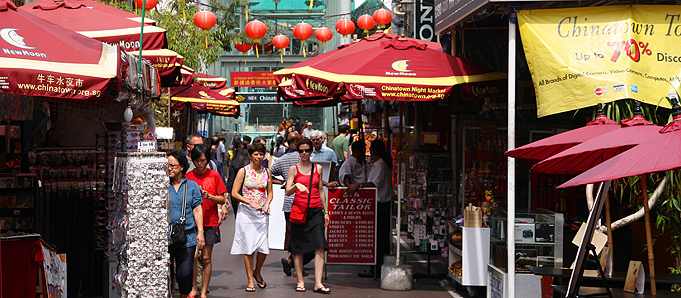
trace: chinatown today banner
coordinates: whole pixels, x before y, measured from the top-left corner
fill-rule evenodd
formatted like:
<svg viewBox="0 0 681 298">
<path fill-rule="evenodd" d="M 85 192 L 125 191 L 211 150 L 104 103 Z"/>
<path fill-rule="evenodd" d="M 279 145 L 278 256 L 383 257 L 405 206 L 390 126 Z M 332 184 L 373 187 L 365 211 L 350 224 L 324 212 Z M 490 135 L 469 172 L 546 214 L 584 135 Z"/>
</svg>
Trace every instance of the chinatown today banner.
<svg viewBox="0 0 681 298">
<path fill-rule="evenodd" d="M 670 103 L 664 98 L 677 93 L 681 76 L 681 6 L 647 5 L 629 5 L 545 10 L 521 10 L 518 14 L 520 33 L 537 97 L 538 117 L 569 111 L 626 98 L 631 98 L 654 105 L 670 108 Z"/>
</svg>

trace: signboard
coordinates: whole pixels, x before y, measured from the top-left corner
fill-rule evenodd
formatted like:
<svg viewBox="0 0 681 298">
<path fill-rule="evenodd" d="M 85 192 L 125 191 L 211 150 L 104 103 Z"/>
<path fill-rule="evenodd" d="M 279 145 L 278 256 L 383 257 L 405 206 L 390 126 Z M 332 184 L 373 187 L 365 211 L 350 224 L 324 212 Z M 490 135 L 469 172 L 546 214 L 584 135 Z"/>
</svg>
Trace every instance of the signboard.
<svg viewBox="0 0 681 298">
<path fill-rule="evenodd" d="M 328 188 L 328 207 L 330 222 L 326 231 L 329 250 L 326 254 L 326 264 L 346 264 L 371 265 L 376 263 L 376 229 L 377 211 L 376 188 L 370 188 L 360 189 L 350 197 L 345 195 L 346 188 Z"/>
<path fill-rule="evenodd" d="M 669 102 L 664 98 L 681 87 L 679 62 L 681 58 L 680 24 L 681 6 L 653 5 L 625 5 L 566 9 L 520 10 L 518 14 L 520 32 L 537 99 L 537 113 L 539 117 L 582 108 L 626 98 L 670 108 Z"/>
<path fill-rule="evenodd" d="M 244 105 L 246 103 L 249 104 L 276 103 L 276 92 L 236 92 L 236 100 Z"/>
<path fill-rule="evenodd" d="M 435 22 L 434 26 L 436 35 L 441 34 L 450 27 L 459 22 L 480 8 L 489 3 L 489 0 L 434 0 L 434 18 Z"/>
<path fill-rule="evenodd" d="M 277 87 L 276 82 L 274 78 L 273 71 L 254 71 L 252 72 L 231 72 L 231 84 L 232 88 L 235 87 Z"/>
<path fill-rule="evenodd" d="M 432 1 L 427 2 L 423 0 L 419 0 L 414 4 L 416 4 L 415 13 L 415 38 L 428 41 L 437 41 L 434 28 L 434 13 L 433 8 Z"/>
<path fill-rule="evenodd" d="M 156 142 L 154 141 L 141 141 L 138 143 L 138 147 L 137 152 L 142 153 L 150 153 L 157 152 L 156 147 Z"/>
</svg>

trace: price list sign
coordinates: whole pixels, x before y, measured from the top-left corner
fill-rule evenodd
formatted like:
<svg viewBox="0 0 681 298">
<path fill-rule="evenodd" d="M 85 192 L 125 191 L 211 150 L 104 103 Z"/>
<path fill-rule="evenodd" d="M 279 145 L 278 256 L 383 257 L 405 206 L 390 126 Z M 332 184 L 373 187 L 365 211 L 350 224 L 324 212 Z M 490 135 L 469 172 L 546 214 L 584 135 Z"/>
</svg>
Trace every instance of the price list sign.
<svg viewBox="0 0 681 298">
<path fill-rule="evenodd" d="M 345 195 L 346 188 L 328 188 L 328 209 L 330 217 L 330 221 L 327 231 L 327 238 L 329 249 L 326 255 L 326 264 L 347 264 L 370 265 L 376 263 L 376 229 L 377 211 L 376 188 L 359 189 L 352 195 Z"/>
</svg>

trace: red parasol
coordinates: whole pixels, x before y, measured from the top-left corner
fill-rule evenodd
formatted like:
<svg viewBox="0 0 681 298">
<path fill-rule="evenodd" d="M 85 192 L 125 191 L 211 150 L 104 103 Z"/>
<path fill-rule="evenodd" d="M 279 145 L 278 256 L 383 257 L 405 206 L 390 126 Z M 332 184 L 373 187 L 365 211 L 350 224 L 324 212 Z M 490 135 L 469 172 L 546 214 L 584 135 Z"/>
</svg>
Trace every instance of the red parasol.
<svg viewBox="0 0 681 298">
<path fill-rule="evenodd" d="M 176 85 L 182 85 L 186 86 L 194 84 L 199 83 L 203 85 L 212 89 L 222 89 L 226 87 L 227 79 L 220 77 L 202 73 L 183 65 L 181 68 L 181 72 L 180 81 L 175 81 Z"/>
<path fill-rule="evenodd" d="M 46 7 L 53 7 L 64 6 L 68 8 L 78 7 L 84 4 L 87 8 L 107 13 L 113 15 L 117 17 L 121 17 L 138 22 L 142 20 L 141 16 L 100 2 L 91 0 L 41 0 L 29 3 L 35 5 L 40 5 Z M 145 24 L 154 25 L 156 21 L 145 17 Z"/>
<path fill-rule="evenodd" d="M 195 84 L 190 86 L 178 86 L 170 88 L 171 99 L 174 103 L 173 108 L 180 110 L 184 108 L 186 103 L 190 103 L 194 109 L 209 112 L 216 115 L 237 117 L 240 116 L 240 109 L 239 104 L 235 99 L 235 92 L 232 88 L 217 89 L 213 89 L 199 84 Z M 168 100 L 168 94 L 162 96 L 162 99 Z"/>
<path fill-rule="evenodd" d="M 347 100 L 368 99 L 407 101 L 433 101 L 447 97 L 454 85 L 490 81 L 504 80 L 506 75 L 430 48 L 425 42 L 404 38 L 388 38 L 386 34 L 376 35 L 381 38 L 374 41 L 370 39 L 323 54 L 274 73 L 278 84 L 287 78 L 295 78 L 297 89 L 305 93 L 300 98 L 326 98 L 342 94 L 342 99 Z M 495 92 L 487 93 L 486 97 L 502 91 L 501 85 Z"/>
<path fill-rule="evenodd" d="M 111 46 L 101 43 L 22 11 L 18 11 L 14 3 L 8 0 L 0 0 L 0 29 L 0 55 L 0 92 L 38 96 L 78 99 L 102 99 L 105 91 L 110 88 L 118 88 L 118 82 L 121 60 L 121 53 L 116 46 Z"/>
<path fill-rule="evenodd" d="M 614 130 L 593 138 L 557 154 L 534 165 L 531 170 L 547 174 L 578 174 L 590 169 L 599 164 L 659 134 L 659 131 L 662 127 L 655 125 L 644 119 L 640 111 L 640 107 L 637 106 L 637 113 L 633 118 L 622 120 L 622 128 Z"/>
<path fill-rule="evenodd" d="M 161 79 L 161 87 L 167 87 L 174 86 L 177 79 L 181 74 L 181 69 L 183 61 L 183 56 L 169 49 L 160 49 L 156 50 L 143 50 L 142 55 L 144 59 L 149 61 L 159 72 Z M 135 56 L 139 56 L 139 51 L 130 51 L 129 53 Z"/>
<path fill-rule="evenodd" d="M 601 104 L 599 104 L 597 110 L 597 115 L 595 120 L 591 121 L 584 127 L 572 130 L 533 142 L 506 152 L 506 156 L 523 159 L 540 160 L 546 159 L 554 155 L 564 151 L 576 145 L 611 131 L 621 128 L 616 122 L 606 117 L 602 109 Z"/>
<path fill-rule="evenodd" d="M 99 10 L 89 8 L 87 4 L 81 1 L 41 1 L 20 7 L 19 10 L 27 12 L 74 31 L 91 38 L 107 43 L 121 46 L 123 50 L 128 51 L 139 50 L 140 46 L 140 33 L 141 27 L 139 22 L 128 19 L 124 17 L 118 17 L 112 14 Z M 144 28 L 143 49 L 148 50 L 160 49 L 166 46 L 165 31 L 167 30 L 154 26 L 146 25 Z"/>
</svg>

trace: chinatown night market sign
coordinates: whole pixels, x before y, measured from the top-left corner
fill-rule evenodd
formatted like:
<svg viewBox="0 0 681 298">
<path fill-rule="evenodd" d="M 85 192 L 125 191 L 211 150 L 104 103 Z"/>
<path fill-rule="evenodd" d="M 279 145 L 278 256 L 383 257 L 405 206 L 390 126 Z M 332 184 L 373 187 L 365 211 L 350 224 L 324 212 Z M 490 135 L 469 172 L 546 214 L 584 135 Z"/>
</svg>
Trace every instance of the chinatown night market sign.
<svg viewBox="0 0 681 298">
<path fill-rule="evenodd" d="M 326 255 L 326 264 L 358 264 L 371 265 L 376 263 L 376 229 L 377 211 L 376 188 L 369 188 L 359 189 L 351 196 L 344 195 L 347 188 L 328 188 L 328 207 L 330 222 L 326 230 L 329 249 Z"/>
<path fill-rule="evenodd" d="M 647 5 L 622 5 L 581 8 L 541 10 L 521 10 L 518 14 L 521 37 L 537 97 L 537 111 L 539 117 L 582 108 L 626 98 L 631 98 L 654 105 L 671 108 L 665 97 L 674 96 L 679 89 L 681 74 L 681 6 Z"/>
</svg>

